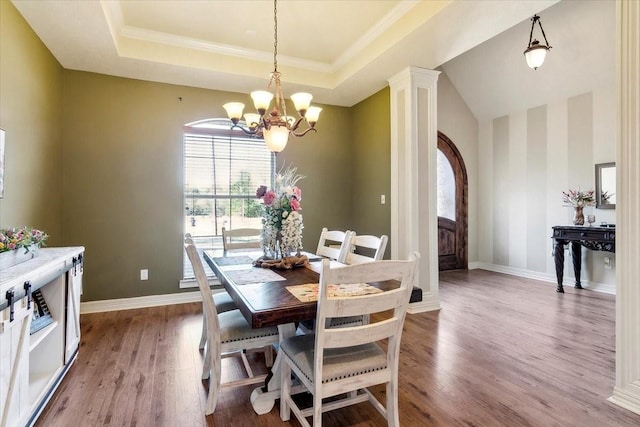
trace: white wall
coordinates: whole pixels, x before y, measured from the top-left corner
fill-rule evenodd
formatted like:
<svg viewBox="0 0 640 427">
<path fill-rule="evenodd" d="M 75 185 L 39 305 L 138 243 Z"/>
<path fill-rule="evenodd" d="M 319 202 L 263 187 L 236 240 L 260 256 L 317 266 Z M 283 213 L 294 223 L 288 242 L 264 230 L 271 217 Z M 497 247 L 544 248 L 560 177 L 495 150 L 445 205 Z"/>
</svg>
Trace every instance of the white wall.
<svg viewBox="0 0 640 427">
<path fill-rule="evenodd" d="M 467 172 L 468 186 L 468 260 L 470 264 L 479 262 L 477 233 L 478 227 L 478 202 L 477 198 L 478 190 L 478 122 L 446 75 L 441 73 L 438 80 L 438 130 L 446 135 L 455 145 L 461 153 Z"/>
<path fill-rule="evenodd" d="M 573 210 L 562 203 L 562 192 L 571 189 L 593 189 L 595 185 L 594 163 L 615 161 L 615 93 L 613 87 L 608 87 L 500 117 L 480 124 L 479 137 L 479 185 L 478 244 L 479 259 L 484 268 L 554 281 L 555 273 L 552 252 L 551 226 L 568 225 L 572 223 Z M 583 250 L 582 286 L 615 293 L 615 254 Z M 588 206 L 584 214 L 594 214 L 597 222 L 615 223 L 615 210 L 603 210 Z M 565 283 L 573 279 L 572 261 L 568 255 L 565 259 Z M 614 269 L 605 270 L 603 259 L 606 255 L 613 259 Z"/>
</svg>

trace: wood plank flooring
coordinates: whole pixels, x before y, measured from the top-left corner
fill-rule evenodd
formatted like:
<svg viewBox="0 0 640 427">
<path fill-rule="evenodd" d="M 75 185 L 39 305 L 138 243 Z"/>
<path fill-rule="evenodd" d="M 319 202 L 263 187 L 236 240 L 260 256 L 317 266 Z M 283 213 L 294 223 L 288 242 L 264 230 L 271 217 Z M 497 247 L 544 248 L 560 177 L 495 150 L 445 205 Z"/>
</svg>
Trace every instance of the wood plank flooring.
<svg viewBox="0 0 640 427">
<path fill-rule="evenodd" d="M 557 294 L 552 284 L 479 270 L 441 273 L 440 292 L 442 311 L 407 316 L 402 341 L 400 377 L 400 421 L 403 426 L 640 426 L 640 416 L 607 402 L 614 385 L 615 349 L 614 345 L 615 297 L 590 291 L 566 288 L 566 294 Z M 81 316 L 82 340 L 78 359 L 44 411 L 36 425 L 41 427 L 92 426 L 298 426 L 298 422 L 282 423 L 277 405 L 269 414 L 258 416 L 251 409 L 249 398 L 253 386 L 222 391 L 215 414 L 205 418 L 206 383 L 200 380 L 202 355 L 197 349 L 201 325 L 199 303 L 86 315 Z M 323 425 L 327 427 L 363 426 L 385 426 L 386 422 L 368 403 L 324 414 Z M 239 363 L 226 359 L 225 375 L 239 377 L 242 371 Z M 265 370 L 263 355 L 255 352 L 250 358 Z M 384 388 L 373 389 L 379 399 L 384 399 Z"/>
</svg>

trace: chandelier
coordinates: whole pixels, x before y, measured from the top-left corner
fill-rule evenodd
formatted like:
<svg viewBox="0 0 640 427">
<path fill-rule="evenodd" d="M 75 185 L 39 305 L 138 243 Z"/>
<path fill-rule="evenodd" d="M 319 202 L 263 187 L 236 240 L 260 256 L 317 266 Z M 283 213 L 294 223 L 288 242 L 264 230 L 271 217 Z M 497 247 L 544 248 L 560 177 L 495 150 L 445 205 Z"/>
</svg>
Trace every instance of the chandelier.
<svg viewBox="0 0 640 427">
<path fill-rule="evenodd" d="M 263 138 L 269 150 L 273 152 L 281 152 L 285 147 L 288 141 L 289 135 L 300 137 L 305 135 L 311 131 L 316 131 L 315 126 L 322 108 L 310 105 L 312 95 L 308 93 L 297 93 L 292 95 L 291 99 L 299 115 L 298 119 L 287 115 L 281 83 L 281 74 L 277 69 L 277 54 L 278 38 L 277 15 L 277 0 L 274 0 L 274 69 L 270 76 L 270 80 L 267 88 L 269 89 L 273 86 L 275 94 L 268 91 L 255 91 L 250 94 L 257 112 L 244 114 L 246 127 L 239 123 L 244 109 L 244 104 L 239 102 L 231 102 L 223 105 L 232 124 L 232 128 L 238 128 L 250 135 Z M 304 120 L 308 126 L 305 130 L 297 131 Z M 275 96 L 275 107 L 268 113 L 271 102 Z"/>
<path fill-rule="evenodd" d="M 529 42 L 528 46 L 524 53 L 528 66 L 535 70 L 543 64 L 547 53 L 551 49 L 541 24 L 540 17 L 535 14 L 531 19 L 532 23 Z M 542 44 L 536 39 L 532 39 L 534 27 L 537 21 L 546 44 Z"/>
</svg>

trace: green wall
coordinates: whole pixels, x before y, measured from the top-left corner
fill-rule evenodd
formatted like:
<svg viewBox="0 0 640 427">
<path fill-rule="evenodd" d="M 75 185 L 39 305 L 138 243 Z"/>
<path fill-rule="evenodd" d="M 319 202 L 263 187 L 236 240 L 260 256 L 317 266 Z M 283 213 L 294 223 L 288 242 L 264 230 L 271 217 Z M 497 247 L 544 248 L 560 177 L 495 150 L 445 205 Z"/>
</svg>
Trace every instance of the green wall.
<svg viewBox="0 0 640 427">
<path fill-rule="evenodd" d="M 353 123 L 358 124 L 353 133 L 353 160 L 351 178 L 353 184 L 351 188 L 353 212 L 349 228 L 360 234 L 386 235 L 390 237 L 391 212 L 390 207 L 391 192 L 390 173 L 391 162 L 390 137 L 390 91 L 388 87 L 359 103 L 352 108 Z M 391 244 L 387 244 L 385 259 L 389 257 Z M 386 204 L 381 204 L 381 194 L 386 196 Z"/>
<path fill-rule="evenodd" d="M 62 91 L 63 69 L 9 1 L 0 1 L 0 128 L 5 130 L 5 155 L 4 198 L 0 200 L 0 228 L 29 225 L 43 230 L 50 234 L 49 245 L 62 245 L 62 169 L 63 161 L 61 149 L 62 125 Z"/>
<path fill-rule="evenodd" d="M 251 105 L 245 95 L 114 77 L 84 72 L 65 70 L 63 103 L 64 201 L 63 227 L 66 245 L 85 245 L 87 251 L 84 300 L 97 300 L 174 293 L 182 276 L 183 195 L 182 129 L 184 124 L 206 118 L 226 116 L 221 104 L 236 99 Z M 305 221 L 304 246 L 310 250 L 315 250 L 320 230 L 329 217 L 336 227 L 344 228 L 351 215 L 350 187 L 342 184 L 349 180 L 350 147 L 349 110 L 325 105 L 316 134 L 293 140 L 278 158 L 278 163 L 293 163 L 306 178 L 300 184 L 303 191 L 302 207 Z M 139 281 L 139 269 L 149 269 L 149 281 Z"/>
<path fill-rule="evenodd" d="M 182 126 L 197 120 L 225 116 L 222 104 L 235 99 L 251 105 L 248 95 L 143 81 L 63 69 L 25 22 L 10 2 L 1 1 L 0 54 L 1 87 L 0 98 L 0 124 L 7 132 L 5 198 L 0 200 L 0 226 L 33 225 L 51 234 L 49 246 L 82 245 L 86 247 L 86 258 L 83 301 L 89 301 L 177 293 L 183 265 Z M 278 157 L 278 165 L 293 163 L 306 178 L 299 183 L 303 191 L 304 245 L 307 250 L 315 251 L 321 228 L 342 229 L 350 228 L 362 233 L 388 234 L 388 206 L 380 208 L 379 194 L 389 194 L 389 158 L 388 91 L 382 91 L 352 109 L 325 105 L 316 132 L 292 141 Z M 149 281 L 139 281 L 139 269 L 149 269 Z M 362 129 L 352 130 L 353 123 L 367 123 L 367 129 Z"/>
</svg>

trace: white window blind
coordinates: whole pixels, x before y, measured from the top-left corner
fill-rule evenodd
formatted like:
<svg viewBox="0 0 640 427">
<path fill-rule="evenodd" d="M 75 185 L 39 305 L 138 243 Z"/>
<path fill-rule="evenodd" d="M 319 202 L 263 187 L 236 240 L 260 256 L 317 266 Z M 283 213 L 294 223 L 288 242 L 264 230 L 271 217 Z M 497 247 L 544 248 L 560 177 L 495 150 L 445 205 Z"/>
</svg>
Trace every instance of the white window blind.
<svg viewBox="0 0 640 427">
<path fill-rule="evenodd" d="M 257 188 L 261 185 L 271 186 L 271 180 L 274 175 L 275 156 L 267 149 L 263 140 L 249 137 L 239 130 L 230 131 L 230 120 L 208 120 L 184 126 L 184 232 L 191 234 L 199 250 L 222 248 L 222 228 L 261 228 L 261 204 L 255 196 Z M 185 256 L 184 279 L 194 277 L 190 265 Z"/>
</svg>

